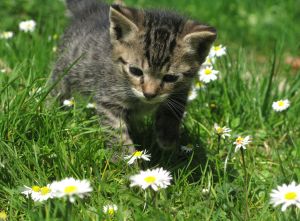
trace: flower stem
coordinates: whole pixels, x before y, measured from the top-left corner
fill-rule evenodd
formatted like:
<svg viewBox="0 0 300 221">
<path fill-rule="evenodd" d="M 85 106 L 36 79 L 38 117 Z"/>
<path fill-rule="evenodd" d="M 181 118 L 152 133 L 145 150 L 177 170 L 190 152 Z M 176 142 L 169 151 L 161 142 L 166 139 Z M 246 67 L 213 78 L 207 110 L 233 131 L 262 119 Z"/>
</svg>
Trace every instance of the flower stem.
<svg viewBox="0 0 300 221">
<path fill-rule="evenodd" d="M 246 166 L 244 154 L 244 149 L 242 148 L 240 149 L 241 151 L 242 160 L 244 172 L 244 184 L 245 200 L 245 207 L 244 220 L 248 220 L 249 215 L 248 206 L 248 176 Z"/>
<path fill-rule="evenodd" d="M 148 190 L 144 191 L 144 195 L 145 201 L 144 199 L 145 202 L 144 203 L 143 212 L 145 212 L 147 205 L 147 191 Z"/>
<path fill-rule="evenodd" d="M 218 135 L 218 143 L 217 148 L 219 154 L 220 149 L 221 137 L 222 136 Z"/>
<path fill-rule="evenodd" d="M 158 208 L 157 201 L 158 203 L 157 197 L 157 193 L 156 190 L 153 194 L 153 202 L 152 202 L 154 206 L 155 204 L 155 208 Z"/>
<path fill-rule="evenodd" d="M 71 221 L 71 215 L 72 205 L 70 201 L 69 200 L 68 198 L 67 202 L 65 214 L 65 219 L 63 220 L 67 221 Z"/>
<path fill-rule="evenodd" d="M 295 207 L 293 207 L 292 210 L 292 217 L 294 217 L 294 220 L 299 220 L 298 217 L 298 215 Z"/>
</svg>

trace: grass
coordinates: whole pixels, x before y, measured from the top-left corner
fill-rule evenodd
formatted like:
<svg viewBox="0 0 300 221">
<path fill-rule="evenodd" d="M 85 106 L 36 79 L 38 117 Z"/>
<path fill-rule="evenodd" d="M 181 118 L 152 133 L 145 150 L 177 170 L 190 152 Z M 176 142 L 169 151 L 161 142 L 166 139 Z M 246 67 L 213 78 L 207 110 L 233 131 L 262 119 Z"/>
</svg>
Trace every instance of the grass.
<svg viewBox="0 0 300 221">
<path fill-rule="evenodd" d="M 119 208 L 114 220 L 296 220 L 300 218 L 299 210 L 289 209 L 284 213 L 269 204 L 271 190 L 277 186 L 294 180 L 300 182 L 300 120 L 299 116 L 300 104 L 299 88 L 300 84 L 300 73 L 283 63 L 285 55 L 296 55 L 299 50 L 299 31 L 296 27 L 300 20 L 299 0 L 273 1 L 215 1 L 177 0 L 176 4 L 166 0 L 127 0 L 127 4 L 145 7 L 170 7 L 215 25 L 219 31 L 219 43 L 226 45 L 229 52 L 227 56 L 218 61 L 216 68 L 221 71 L 221 79 L 208 85 L 206 90 L 200 92 L 198 98 L 189 105 L 188 112 L 184 122 L 181 143 L 185 145 L 191 143 L 195 148 L 192 154 L 173 154 L 160 152 L 154 144 L 152 135 L 143 125 L 135 138 L 152 152 L 152 162 L 141 165 L 143 169 L 160 166 L 170 171 L 174 179 L 171 186 L 155 195 L 129 187 L 129 176 L 138 172 L 140 168 L 127 166 L 125 162 L 112 163 L 108 160 L 114 155 L 112 150 L 105 147 L 107 138 L 106 128 L 99 126 L 97 117 L 93 111 L 86 109 L 84 101 L 78 103 L 74 108 L 64 109 L 56 105 L 46 108 L 45 99 L 48 91 L 29 93 L 40 87 L 44 87 L 56 55 L 53 51 L 59 41 L 55 36 L 61 36 L 67 22 L 63 3 L 57 0 L 33 1 L 20 0 L 16 1 L 2 0 L 0 4 L 0 30 L 13 30 L 15 34 L 14 38 L 9 40 L 0 40 L 0 67 L 10 71 L 0 74 L 0 210 L 6 211 L 10 220 L 63 220 L 67 204 L 62 200 L 57 199 L 41 203 L 34 203 L 20 194 L 21 186 L 38 184 L 42 185 L 71 176 L 80 179 L 90 180 L 94 190 L 90 196 L 72 205 L 71 220 L 100 220 L 109 219 L 102 214 L 102 207 L 108 203 L 116 203 Z M 245 173 L 240 152 L 234 154 L 234 137 L 240 134 L 252 136 L 253 141 L 244 152 L 247 178 L 246 183 L 244 177 Z M 218 143 L 218 137 L 212 132 L 214 122 L 230 127 L 233 131 L 232 138 Z M 37 21 L 37 30 L 31 34 L 21 33 L 18 29 L 18 22 L 26 19 L 33 19 Z M 287 97 L 291 102 L 291 106 L 286 112 L 276 113 L 271 109 L 272 101 Z M 209 194 L 205 193 L 202 189 L 209 189 Z"/>
</svg>

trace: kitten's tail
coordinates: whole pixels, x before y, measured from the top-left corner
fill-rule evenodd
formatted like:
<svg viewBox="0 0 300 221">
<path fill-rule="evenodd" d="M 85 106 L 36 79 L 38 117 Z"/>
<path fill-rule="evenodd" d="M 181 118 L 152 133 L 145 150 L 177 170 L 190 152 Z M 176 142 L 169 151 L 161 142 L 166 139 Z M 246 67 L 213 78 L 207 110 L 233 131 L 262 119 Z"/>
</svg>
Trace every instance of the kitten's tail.
<svg viewBox="0 0 300 221">
<path fill-rule="evenodd" d="M 78 16 L 84 13 L 85 11 L 90 10 L 94 8 L 94 9 L 98 7 L 99 7 L 99 1 L 95 0 L 66 0 L 67 7 L 74 17 Z"/>
</svg>

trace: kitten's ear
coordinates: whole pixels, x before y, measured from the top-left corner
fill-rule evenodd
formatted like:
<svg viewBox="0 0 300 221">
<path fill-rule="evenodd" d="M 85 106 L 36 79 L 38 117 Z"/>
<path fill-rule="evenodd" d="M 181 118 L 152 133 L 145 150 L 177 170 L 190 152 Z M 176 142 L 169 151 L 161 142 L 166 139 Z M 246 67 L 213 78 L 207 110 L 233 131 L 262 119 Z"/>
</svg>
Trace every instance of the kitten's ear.
<svg viewBox="0 0 300 221">
<path fill-rule="evenodd" d="M 212 27 L 197 23 L 197 22 L 190 20 L 188 20 L 185 25 L 183 32 L 183 40 L 186 44 L 190 53 L 196 53 L 202 57 L 202 56 L 206 57 L 213 43 L 216 39 L 217 35 L 216 29 Z"/>
<path fill-rule="evenodd" d="M 122 6 L 118 5 L 112 5 L 110 8 L 110 12 L 109 16 L 110 20 L 110 31 L 111 39 L 120 41 L 121 40 L 125 40 L 130 37 L 135 35 L 138 32 L 140 23 L 142 18 L 141 12 L 139 10 Z"/>
</svg>

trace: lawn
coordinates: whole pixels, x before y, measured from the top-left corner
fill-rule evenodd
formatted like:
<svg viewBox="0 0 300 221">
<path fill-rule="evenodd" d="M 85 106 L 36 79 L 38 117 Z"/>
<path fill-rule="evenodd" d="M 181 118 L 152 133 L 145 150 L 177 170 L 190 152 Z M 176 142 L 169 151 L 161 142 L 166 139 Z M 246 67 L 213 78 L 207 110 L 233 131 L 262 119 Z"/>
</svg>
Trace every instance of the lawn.
<svg viewBox="0 0 300 221">
<path fill-rule="evenodd" d="M 192 151 L 187 153 L 180 150 L 173 153 L 163 152 L 156 147 L 151 130 L 146 129 L 152 124 L 147 119 L 136 134 L 136 141 L 151 154 L 151 161 L 129 166 L 124 159 L 114 163 L 110 160 L 121 146 L 117 142 L 113 150 L 106 147 L 108 129 L 100 125 L 94 110 L 86 108 L 87 101 L 78 100 L 72 108 L 65 108 L 56 103 L 46 106 L 46 98 L 50 89 L 45 86 L 57 54 L 57 46 L 68 21 L 63 0 L 0 0 L 0 33 L 13 30 L 14 34 L 11 39 L 0 39 L 0 221 L 5 212 L 9 220 L 229 220 L 300 220 L 300 209 L 292 205 L 283 212 L 280 206 L 274 208 L 270 203 L 270 192 L 283 184 L 300 183 L 300 76 L 299 65 L 291 66 L 286 60 L 296 60 L 300 50 L 300 11 L 300 0 L 242 0 L 223 1 L 217 0 L 125 0 L 127 5 L 151 8 L 168 8 L 208 23 L 216 27 L 218 31 L 217 45 L 221 44 L 227 47 L 227 54 L 218 59 L 213 67 L 220 72 L 218 79 L 206 85 L 189 104 L 182 128 L 181 145 L 192 147 Z M 72 203 L 65 199 L 51 199 L 41 202 L 35 202 L 21 193 L 25 186 L 43 186 L 68 177 L 89 181 L 93 190 L 89 195 Z M 156 192 L 149 188 L 144 190 L 138 187 L 130 187 L 130 177 L 140 171 L 161 167 L 170 172 L 172 178 L 171 185 Z M 26 33 L 19 30 L 19 22 L 32 19 L 36 21 L 36 29 L 32 32 Z M 288 99 L 291 105 L 287 110 L 280 112 L 273 111 L 272 103 L 281 99 Z M 235 141 L 240 136 L 251 136 L 251 141 L 244 150 L 235 151 Z M 231 128 L 231 137 L 220 138 L 214 129 L 214 123 Z M 118 210 L 110 215 L 103 212 L 103 206 L 116 203 Z M 300 204 L 300 191 L 297 198 Z"/>
</svg>

